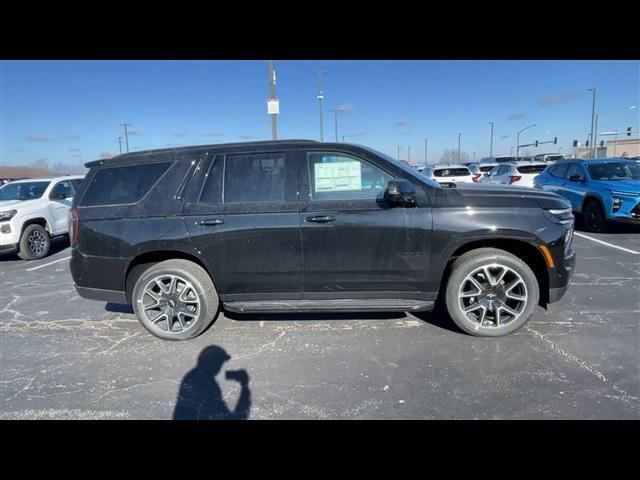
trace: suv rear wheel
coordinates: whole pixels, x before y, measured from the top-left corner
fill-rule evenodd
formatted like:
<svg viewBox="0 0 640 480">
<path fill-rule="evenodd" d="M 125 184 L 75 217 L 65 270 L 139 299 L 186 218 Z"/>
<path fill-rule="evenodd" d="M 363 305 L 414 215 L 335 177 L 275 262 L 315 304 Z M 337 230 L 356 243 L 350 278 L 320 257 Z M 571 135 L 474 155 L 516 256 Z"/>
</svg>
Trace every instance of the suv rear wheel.
<svg viewBox="0 0 640 480">
<path fill-rule="evenodd" d="M 23 232 L 19 244 L 19 251 L 18 256 L 24 260 L 34 260 L 46 257 L 49 252 L 51 243 L 51 237 L 44 227 L 38 224 L 31 224 L 26 227 Z"/>
<path fill-rule="evenodd" d="M 522 327 L 532 316 L 539 299 L 539 286 L 534 272 L 519 258 L 503 250 L 491 248 L 481 248 L 467 252 L 454 261 L 446 289 L 446 303 L 449 314 L 458 327 L 471 335 L 493 337 L 506 335 Z"/>
<path fill-rule="evenodd" d="M 135 283 L 132 293 L 133 308 L 142 325 L 155 336 L 169 340 L 184 340 L 193 338 L 199 335 L 212 323 L 218 312 L 219 301 L 217 293 L 209 275 L 202 267 L 191 261 L 180 259 L 171 259 L 154 265 L 143 272 Z"/>
</svg>

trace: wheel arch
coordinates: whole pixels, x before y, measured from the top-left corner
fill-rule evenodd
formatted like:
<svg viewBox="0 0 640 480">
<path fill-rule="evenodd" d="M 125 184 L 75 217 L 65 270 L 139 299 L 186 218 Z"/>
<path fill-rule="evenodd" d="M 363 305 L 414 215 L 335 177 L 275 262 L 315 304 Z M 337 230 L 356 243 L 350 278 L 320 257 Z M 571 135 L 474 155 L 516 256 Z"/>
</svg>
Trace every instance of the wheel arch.
<svg viewBox="0 0 640 480">
<path fill-rule="evenodd" d="M 44 216 L 34 216 L 22 220 L 22 225 L 20 233 L 20 239 L 24 231 L 29 225 L 36 224 L 40 225 L 45 228 L 49 235 L 52 235 L 52 231 L 50 221 Z"/>
<path fill-rule="evenodd" d="M 583 200 L 581 204 L 581 208 L 580 212 L 581 214 L 584 210 L 584 206 L 588 203 L 586 202 L 591 201 L 593 200 L 597 201 L 602 209 L 603 213 L 606 217 L 606 207 L 604 201 L 600 195 L 594 192 L 590 192 L 585 195 Z"/>
<path fill-rule="evenodd" d="M 490 238 L 470 241 L 456 247 L 455 251 L 450 255 L 445 267 L 440 286 L 438 298 L 439 301 L 443 300 L 447 282 L 451 273 L 452 264 L 458 257 L 469 251 L 481 248 L 497 248 L 508 252 L 516 256 L 525 262 L 533 271 L 537 279 L 540 292 L 539 305 L 546 308 L 546 306 L 549 302 L 549 280 L 548 267 L 543 254 L 536 246 L 529 242 L 523 240 L 508 238 Z"/>
<path fill-rule="evenodd" d="M 151 266 L 166 260 L 177 259 L 182 259 L 191 261 L 204 269 L 211 278 L 215 286 L 215 282 L 208 267 L 202 259 L 192 253 L 176 250 L 152 250 L 140 254 L 132 259 L 129 263 L 125 272 L 125 293 L 127 302 L 131 303 L 131 293 L 136 282 L 142 273 Z"/>
</svg>

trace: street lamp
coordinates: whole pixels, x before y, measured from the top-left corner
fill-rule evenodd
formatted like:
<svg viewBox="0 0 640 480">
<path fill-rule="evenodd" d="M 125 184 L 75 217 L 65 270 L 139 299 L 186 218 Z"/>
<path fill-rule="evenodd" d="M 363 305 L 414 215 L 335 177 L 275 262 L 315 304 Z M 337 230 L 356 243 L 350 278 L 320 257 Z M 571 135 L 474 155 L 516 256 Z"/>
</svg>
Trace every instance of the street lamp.
<svg viewBox="0 0 640 480">
<path fill-rule="evenodd" d="M 458 164 L 460 161 L 460 153 L 461 137 L 462 133 L 459 133 L 458 136 L 458 151 L 457 158 Z"/>
<path fill-rule="evenodd" d="M 519 137 L 521 133 L 530 128 L 538 126 L 536 125 L 538 124 L 533 124 L 524 128 L 518 132 L 517 133 L 517 139 L 516 154 L 516 158 L 519 159 L 519 150 L 520 146 L 519 141 Z"/>
</svg>

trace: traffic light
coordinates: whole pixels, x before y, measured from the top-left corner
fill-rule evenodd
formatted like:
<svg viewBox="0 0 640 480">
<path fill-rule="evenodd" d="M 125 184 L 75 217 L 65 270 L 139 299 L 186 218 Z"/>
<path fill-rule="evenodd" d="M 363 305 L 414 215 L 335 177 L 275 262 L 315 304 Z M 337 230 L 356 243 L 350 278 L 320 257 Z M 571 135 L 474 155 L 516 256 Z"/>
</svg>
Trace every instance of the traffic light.
<svg viewBox="0 0 640 480">
<path fill-rule="evenodd" d="M 586 140 L 585 145 L 585 147 L 589 147 L 589 142 L 590 144 L 589 140 Z"/>
<path fill-rule="evenodd" d="M 604 142 L 605 144 L 604 140 L 601 140 L 600 143 L 600 147 L 604 147 Z"/>
<path fill-rule="evenodd" d="M 574 140 L 573 143 L 573 147 L 578 147 L 580 146 L 580 142 L 578 140 Z"/>
<path fill-rule="evenodd" d="M 554 142 L 552 143 L 557 144 L 557 137 L 554 137 Z"/>
<path fill-rule="evenodd" d="M 627 136 L 631 136 L 632 130 L 631 126 L 630 128 L 629 126 L 627 129 Z"/>
<path fill-rule="evenodd" d="M 535 142 L 535 147 L 538 147 L 539 143 L 539 142 L 537 139 Z"/>
</svg>

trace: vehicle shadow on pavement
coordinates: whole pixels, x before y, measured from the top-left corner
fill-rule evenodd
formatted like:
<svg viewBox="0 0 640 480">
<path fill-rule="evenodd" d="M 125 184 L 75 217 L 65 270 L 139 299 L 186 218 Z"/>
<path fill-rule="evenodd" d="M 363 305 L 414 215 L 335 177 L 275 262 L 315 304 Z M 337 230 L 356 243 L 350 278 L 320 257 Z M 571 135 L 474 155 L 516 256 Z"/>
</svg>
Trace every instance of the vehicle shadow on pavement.
<svg viewBox="0 0 640 480">
<path fill-rule="evenodd" d="M 225 378 L 237 381 L 240 385 L 240 395 L 236 407 L 232 410 L 228 408 L 223 398 L 222 392 L 215 378 L 226 361 L 230 360 L 231 356 L 221 347 L 214 345 L 210 345 L 203 349 L 199 355 L 197 365 L 183 377 L 178 394 L 173 416 L 177 420 L 245 420 L 249 418 L 251 403 L 251 392 L 249 388 L 249 376 L 246 370 L 226 370 Z"/>
<path fill-rule="evenodd" d="M 44 260 L 49 257 L 54 255 L 64 250 L 70 246 L 69 241 L 67 237 L 61 237 L 52 239 L 49 252 L 48 252 L 47 256 L 39 260 Z M 0 261 L 20 261 L 25 262 L 15 253 L 4 253 L 0 255 Z"/>
</svg>

